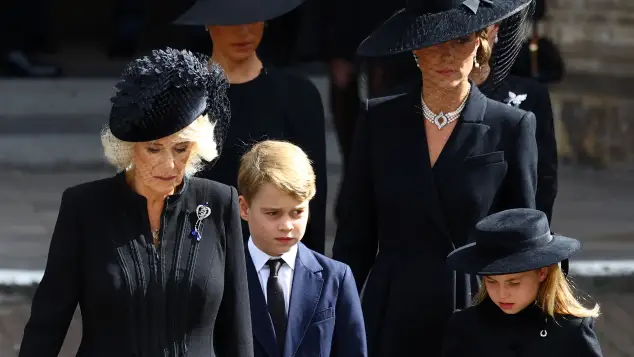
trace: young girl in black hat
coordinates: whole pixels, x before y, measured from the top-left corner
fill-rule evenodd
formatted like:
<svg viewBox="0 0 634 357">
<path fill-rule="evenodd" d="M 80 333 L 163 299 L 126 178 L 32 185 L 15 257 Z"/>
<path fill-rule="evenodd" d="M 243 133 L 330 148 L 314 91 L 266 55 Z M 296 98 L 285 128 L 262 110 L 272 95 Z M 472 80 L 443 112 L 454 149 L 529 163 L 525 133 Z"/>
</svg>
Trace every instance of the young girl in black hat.
<svg viewBox="0 0 634 357">
<path fill-rule="evenodd" d="M 475 242 L 454 250 L 448 257 L 448 262 L 452 268 L 470 274 L 482 276 L 482 285 L 474 300 L 474 306 L 455 313 L 449 323 L 443 356 L 454 357 L 537 356 L 541 357 L 558 356 L 593 357 L 603 356 L 597 338 L 593 330 L 595 318 L 599 316 L 599 305 L 587 309 L 576 298 L 559 263 L 567 268 L 567 259 L 581 247 L 577 239 L 551 234 L 546 216 L 543 212 L 530 209 L 512 209 L 490 215 L 478 223 L 474 236 Z"/>
</svg>

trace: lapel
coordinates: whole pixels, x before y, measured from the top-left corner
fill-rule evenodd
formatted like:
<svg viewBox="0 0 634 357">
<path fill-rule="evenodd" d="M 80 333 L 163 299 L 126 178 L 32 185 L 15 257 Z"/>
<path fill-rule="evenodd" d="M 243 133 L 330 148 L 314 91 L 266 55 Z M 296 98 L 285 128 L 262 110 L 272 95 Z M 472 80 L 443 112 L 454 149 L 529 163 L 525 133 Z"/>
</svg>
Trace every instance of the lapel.
<svg viewBox="0 0 634 357">
<path fill-rule="evenodd" d="M 442 175 L 444 169 L 450 168 L 461 165 L 479 144 L 483 136 L 487 133 L 490 128 L 487 124 L 483 124 L 483 120 L 486 109 L 487 99 L 472 82 L 472 87 L 466 104 L 459 121 L 441 153 L 439 158 L 436 163 L 435 170 L 438 174 Z"/>
<path fill-rule="evenodd" d="M 285 341 L 284 357 L 289 357 L 294 356 L 299 347 L 312 319 L 319 301 L 324 281 L 321 275 L 322 267 L 313 254 L 301 241 L 298 245 L 298 254 L 296 260 L 290 301 L 287 333 Z"/>
<path fill-rule="evenodd" d="M 432 169 L 430 161 L 424 121 L 421 114 L 420 103 L 420 89 L 411 91 L 404 99 L 406 102 L 404 108 L 416 108 L 408 111 L 410 117 L 407 121 L 409 127 L 403 132 L 404 138 L 403 143 L 410 143 L 415 147 L 411 148 L 412 152 L 419 152 L 422 157 L 421 165 L 413 165 L 413 176 L 417 178 L 416 187 L 422 191 L 419 197 L 424 197 L 421 202 L 433 223 L 451 244 L 451 237 L 441 207 L 436 181 L 442 180 L 442 175 L 451 169 L 462 164 L 464 160 L 477 146 L 484 135 L 489 130 L 489 126 L 482 123 L 486 107 L 486 98 L 472 82 L 472 88 L 459 121 L 451 135 Z"/>
<path fill-rule="evenodd" d="M 250 306 L 253 324 L 252 329 L 255 337 L 263 347 L 270 357 L 281 356 L 275 337 L 274 330 L 260 281 L 247 246 L 245 249 L 247 274 L 249 293 Z"/>
</svg>

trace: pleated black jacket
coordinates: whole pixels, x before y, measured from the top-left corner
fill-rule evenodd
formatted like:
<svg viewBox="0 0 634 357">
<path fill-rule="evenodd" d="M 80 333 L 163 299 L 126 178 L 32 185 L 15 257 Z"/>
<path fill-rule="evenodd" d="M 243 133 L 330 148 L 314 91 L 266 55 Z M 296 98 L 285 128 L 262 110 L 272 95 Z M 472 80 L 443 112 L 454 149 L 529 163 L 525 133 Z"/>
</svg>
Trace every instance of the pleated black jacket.
<svg viewBox="0 0 634 357">
<path fill-rule="evenodd" d="M 19 357 L 57 357 L 77 304 L 81 310 L 83 333 L 77 356 L 96 357 L 130 356 L 147 357 L 168 356 L 253 357 L 251 322 L 243 243 L 235 189 L 213 181 L 197 178 L 185 179 L 181 191 L 167 198 L 161 222 L 161 245 L 156 249 L 152 243 L 145 198 L 132 191 L 126 183 L 124 174 L 68 188 L 63 194 L 60 211 L 51 242 L 45 273 L 33 299 L 31 315 L 26 326 Z M 196 209 L 199 204 L 208 204 L 212 214 L 202 221 L 201 240 L 190 234 L 197 220 Z"/>
</svg>

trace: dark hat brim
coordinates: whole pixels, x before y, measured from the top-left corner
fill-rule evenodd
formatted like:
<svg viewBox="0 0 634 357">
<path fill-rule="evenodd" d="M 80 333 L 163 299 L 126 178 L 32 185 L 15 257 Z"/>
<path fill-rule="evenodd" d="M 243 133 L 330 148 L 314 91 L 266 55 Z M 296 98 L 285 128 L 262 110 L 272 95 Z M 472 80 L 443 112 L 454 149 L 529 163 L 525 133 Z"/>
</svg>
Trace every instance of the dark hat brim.
<svg viewBox="0 0 634 357">
<path fill-rule="evenodd" d="M 279 17 L 291 11 L 303 3 L 305 0 L 278 0 L 262 2 L 255 2 L 251 0 L 232 0 L 228 1 L 208 0 L 198 0 L 195 4 L 172 23 L 179 25 L 196 25 L 200 26 L 211 25 L 222 25 L 226 26 L 247 24 L 266 21 Z"/>
<path fill-rule="evenodd" d="M 433 14 L 421 14 L 409 9 L 402 9 L 391 17 L 362 42 L 357 49 L 357 55 L 370 57 L 391 55 L 428 47 L 463 37 L 500 22 L 530 6 L 531 0 L 507 0 L 501 1 L 497 0 L 490 4 L 481 2 L 475 14 L 466 6 L 462 5 L 447 11 Z"/>
<path fill-rule="evenodd" d="M 477 247 L 477 243 L 470 243 L 453 251 L 447 258 L 447 262 L 451 268 L 468 274 L 483 275 L 500 275 L 520 273 L 537 269 L 559 263 L 567 259 L 576 253 L 581 247 L 580 242 L 576 239 L 555 234 L 553 234 L 551 241 L 544 245 L 527 250 L 514 252 L 509 254 L 505 254 L 490 252 L 485 252 Z"/>
</svg>

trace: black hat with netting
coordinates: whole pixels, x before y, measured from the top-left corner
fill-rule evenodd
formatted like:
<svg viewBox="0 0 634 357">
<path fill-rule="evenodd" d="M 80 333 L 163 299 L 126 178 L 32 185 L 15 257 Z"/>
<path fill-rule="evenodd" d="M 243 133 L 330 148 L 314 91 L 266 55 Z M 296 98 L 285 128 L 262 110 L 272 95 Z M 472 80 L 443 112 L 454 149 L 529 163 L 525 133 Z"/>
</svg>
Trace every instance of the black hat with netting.
<svg viewBox="0 0 634 357">
<path fill-rule="evenodd" d="M 230 122 L 230 108 L 227 92 L 229 85 L 221 66 L 209 63 L 209 57 L 182 50 L 167 48 L 153 51 L 150 55 L 136 59 L 127 66 L 115 87 L 116 93 L 111 99 L 112 107 L 109 120 L 109 128 L 113 136 L 125 142 L 147 142 L 164 138 L 183 130 L 199 118 L 206 115 L 214 125 L 214 136 L 219 154 Z"/>
<path fill-rule="evenodd" d="M 498 41 L 495 45 L 489 62 L 491 69 L 487 85 L 495 85 L 507 75 L 521 48 L 522 43 L 531 25 L 530 19 L 534 10 L 534 0 L 407 0 L 406 7 L 394 14 L 361 43 L 357 50 L 358 55 L 368 57 L 386 56 L 423 49 L 461 38 L 485 29 L 494 24 L 499 24 Z"/>
</svg>

